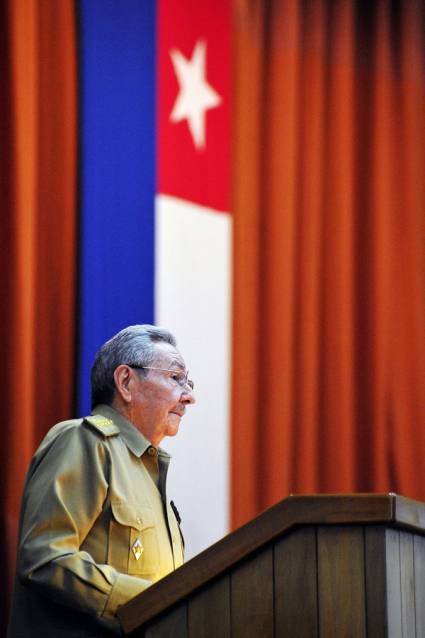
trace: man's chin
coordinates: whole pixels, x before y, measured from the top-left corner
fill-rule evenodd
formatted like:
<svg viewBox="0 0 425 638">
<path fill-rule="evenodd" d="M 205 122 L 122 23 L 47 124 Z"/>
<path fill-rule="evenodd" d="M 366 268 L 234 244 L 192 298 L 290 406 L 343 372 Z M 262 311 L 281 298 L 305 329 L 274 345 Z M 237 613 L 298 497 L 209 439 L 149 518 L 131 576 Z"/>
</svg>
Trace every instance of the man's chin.
<svg viewBox="0 0 425 638">
<path fill-rule="evenodd" d="M 168 420 L 167 436 L 174 436 L 178 433 L 180 425 L 181 418 L 180 415 L 174 414 L 175 413 L 170 413 L 170 417 Z"/>
</svg>

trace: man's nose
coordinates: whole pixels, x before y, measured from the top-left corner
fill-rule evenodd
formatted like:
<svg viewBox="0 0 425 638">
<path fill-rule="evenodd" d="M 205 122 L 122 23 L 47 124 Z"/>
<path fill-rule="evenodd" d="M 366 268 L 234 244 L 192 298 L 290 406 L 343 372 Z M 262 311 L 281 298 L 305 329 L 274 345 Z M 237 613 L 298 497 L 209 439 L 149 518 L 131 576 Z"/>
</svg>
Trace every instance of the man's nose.
<svg viewBox="0 0 425 638">
<path fill-rule="evenodd" d="M 196 398 L 193 389 L 188 386 L 186 386 L 181 396 L 181 401 L 185 404 L 193 404 L 196 402 Z"/>
</svg>

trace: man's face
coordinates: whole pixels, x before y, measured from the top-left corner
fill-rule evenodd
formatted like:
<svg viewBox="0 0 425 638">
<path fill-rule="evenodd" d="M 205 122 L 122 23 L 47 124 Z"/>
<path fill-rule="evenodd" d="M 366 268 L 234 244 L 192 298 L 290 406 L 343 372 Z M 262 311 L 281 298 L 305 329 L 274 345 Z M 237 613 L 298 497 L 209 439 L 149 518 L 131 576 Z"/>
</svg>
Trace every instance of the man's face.
<svg viewBox="0 0 425 638">
<path fill-rule="evenodd" d="M 170 371 L 148 370 L 144 372 L 132 369 L 133 374 L 131 390 L 130 419 L 133 423 L 155 446 L 166 436 L 175 436 L 179 429 L 180 421 L 185 412 L 187 405 L 194 403 L 195 399 L 193 392 L 186 384 L 183 388 L 178 381 L 186 370 L 185 363 L 179 351 L 169 343 L 159 342 L 154 345 L 155 355 L 150 367 L 159 368 Z"/>
</svg>

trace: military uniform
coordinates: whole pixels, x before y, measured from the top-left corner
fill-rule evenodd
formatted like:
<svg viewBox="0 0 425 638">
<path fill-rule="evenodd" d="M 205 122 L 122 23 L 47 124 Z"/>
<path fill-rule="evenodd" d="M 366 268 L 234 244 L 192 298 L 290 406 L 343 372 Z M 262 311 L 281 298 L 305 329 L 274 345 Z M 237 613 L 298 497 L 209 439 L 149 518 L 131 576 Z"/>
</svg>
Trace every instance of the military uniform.
<svg viewBox="0 0 425 638">
<path fill-rule="evenodd" d="M 9 638 L 22 638 L 37 635 L 57 638 L 103 636 L 121 633 L 115 616 L 117 608 L 183 563 L 183 542 L 176 517 L 166 498 L 166 477 L 170 456 L 162 450 L 154 448 L 135 427 L 109 406 L 97 406 L 89 418 L 60 422 L 49 431 L 33 458 L 26 481 L 22 505 L 15 591 L 9 633 Z"/>
</svg>

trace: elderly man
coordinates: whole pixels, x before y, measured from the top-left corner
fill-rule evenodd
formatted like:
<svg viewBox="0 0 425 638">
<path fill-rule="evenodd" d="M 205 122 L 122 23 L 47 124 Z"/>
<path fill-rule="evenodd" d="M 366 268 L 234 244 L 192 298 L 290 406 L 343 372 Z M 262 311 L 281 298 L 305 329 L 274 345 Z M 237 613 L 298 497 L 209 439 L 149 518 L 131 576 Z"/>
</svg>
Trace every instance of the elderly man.
<svg viewBox="0 0 425 638">
<path fill-rule="evenodd" d="M 106 636 L 120 633 L 116 612 L 117 608 L 183 563 L 183 543 L 174 506 L 167 500 L 166 483 L 169 455 L 158 446 L 164 437 L 176 435 L 187 406 L 194 402 L 193 386 L 174 338 L 168 331 L 149 325 L 127 327 L 103 345 L 96 357 L 92 370 L 92 415 L 82 419 L 66 421 L 54 426 L 44 438 L 31 463 L 23 494 L 15 592 L 9 632 L 10 638 L 42 636 L 51 638 Z"/>
</svg>

